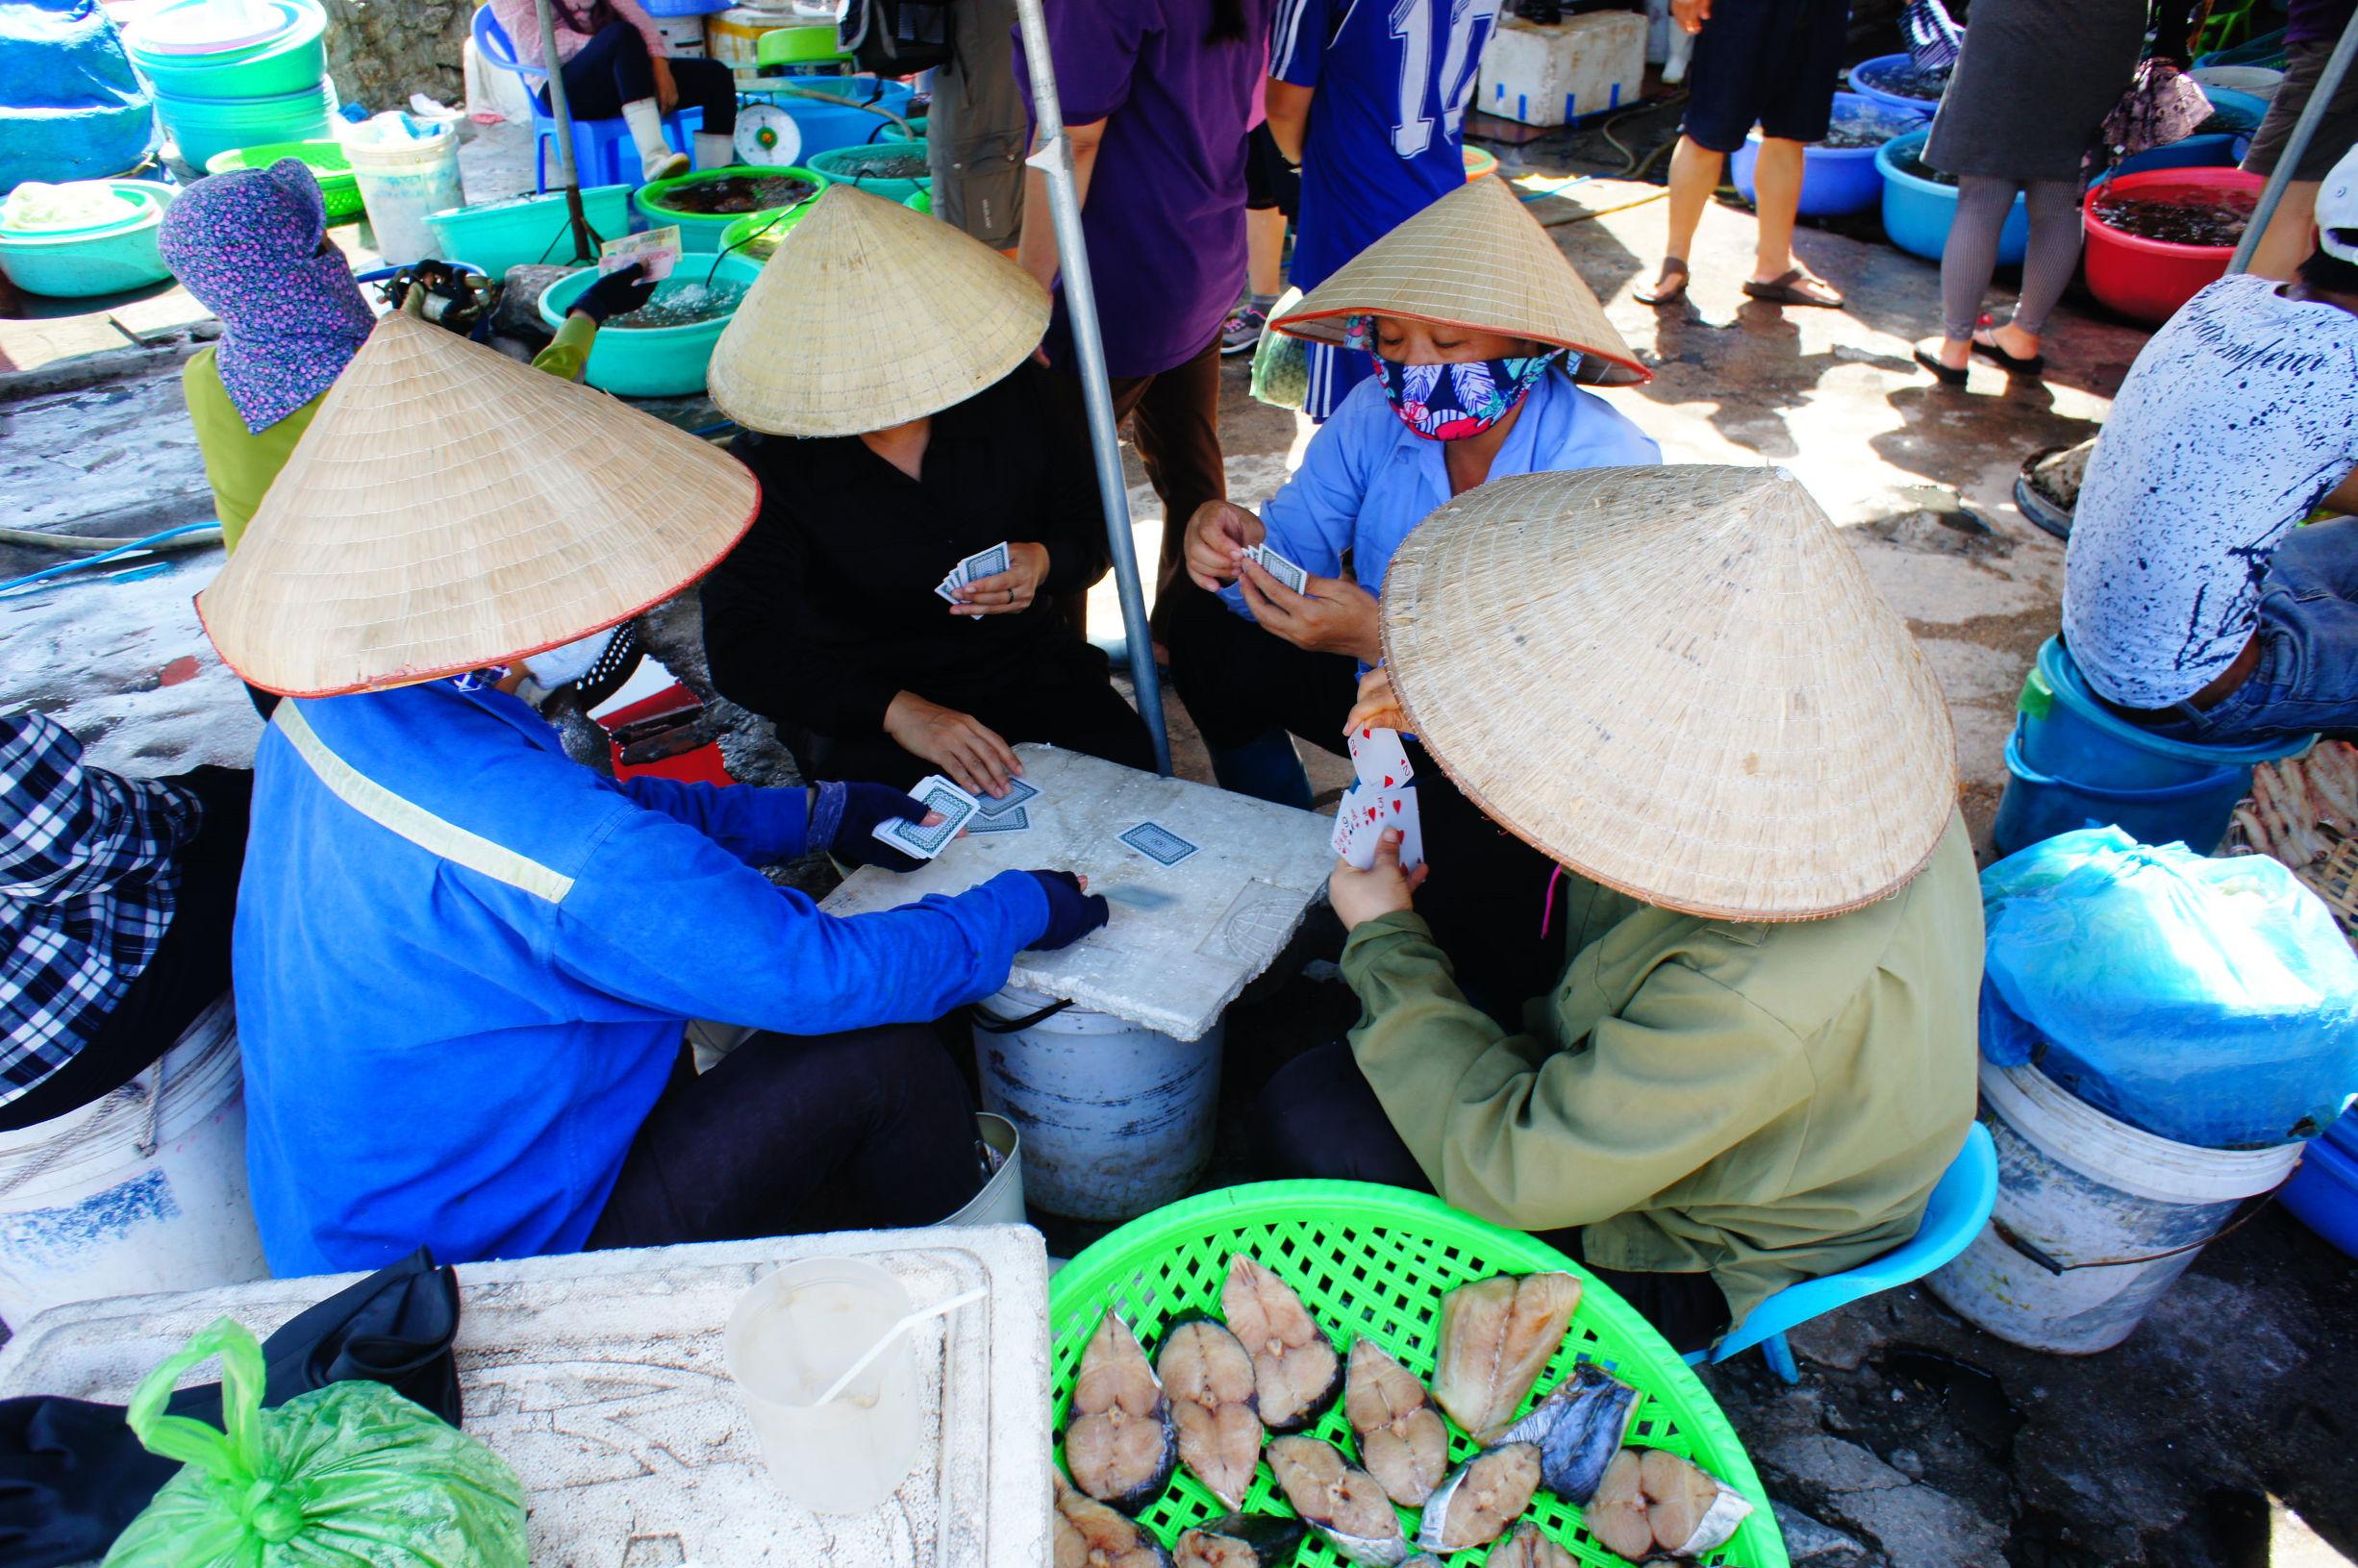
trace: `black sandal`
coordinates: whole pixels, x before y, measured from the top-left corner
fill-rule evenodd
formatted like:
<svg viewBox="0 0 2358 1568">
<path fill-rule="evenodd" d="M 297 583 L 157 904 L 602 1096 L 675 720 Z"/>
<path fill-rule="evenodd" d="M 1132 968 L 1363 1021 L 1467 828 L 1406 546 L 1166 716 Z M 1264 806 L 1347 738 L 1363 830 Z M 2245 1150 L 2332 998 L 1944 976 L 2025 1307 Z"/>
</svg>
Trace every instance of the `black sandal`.
<svg viewBox="0 0 2358 1568">
<path fill-rule="evenodd" d="M 1679 304 L 1685 300 L 1692 273 L 1684 259 L 1666 258 L 1661 274 L 1655 283 L 1638 290 L 1634 296 L 1639 303 L 1655 307 L 1664 307 Z"/>
<path fill-rule="evenodd" d="M 1985 341 L 1978 328 L 1969 340 L 1971 353 L 1989 361 L 2014 376 L 2036 377 L 2042 373 L 2045 362 L 2044 355 L 2018 357 L 2006 352 L 1993 341 Z"/>
<path fill-rule="evenodd" d="M 1747 296 L 1767 302 L 1813 308 L 1838 310 L 1846 304 L 1845 296 L 1828 282 L 1806 273 L 1803 268 L 1796 265 L 1775 279 L 1765 282 L 1748 280 L 1741 286 Z M 1824 291 L 1823 296 L 1810 291 L 1811 284 Z"/>
<path fill-rule="evenodd" d="M 1942 385 L 1962 387 L 1969 381 L 1969 367 L 1954 367 L 1946 365 L 1935 356 L 1927 354 L 1920 346 L 1914 349 L 1914 357 L 1917 363 L 1933 374 Z"/>
</svg>

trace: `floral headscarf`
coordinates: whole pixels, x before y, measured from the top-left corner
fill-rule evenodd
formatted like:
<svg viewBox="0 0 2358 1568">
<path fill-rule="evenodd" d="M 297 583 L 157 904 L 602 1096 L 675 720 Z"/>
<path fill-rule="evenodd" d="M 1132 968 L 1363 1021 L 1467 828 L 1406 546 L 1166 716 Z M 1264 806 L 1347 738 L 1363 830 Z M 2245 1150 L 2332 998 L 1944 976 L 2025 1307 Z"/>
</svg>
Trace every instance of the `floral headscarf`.
<svg viewBox="0 0 2358 1568">
<path fill-rule="evenodd" d="M 181 284 L 224 323 L 214 361 L 224 387 L 249 430 L 259 434 L 330 386 L 364 341 L 376 322 L 340 249 L 321 246 L 326 233 L 324 206 L 315 178 L 301 162 L 287 158 L 264 169 L 226 171 L 196 182 L 168 208 L 158 236 L 161 257 Z"/>
</svg>

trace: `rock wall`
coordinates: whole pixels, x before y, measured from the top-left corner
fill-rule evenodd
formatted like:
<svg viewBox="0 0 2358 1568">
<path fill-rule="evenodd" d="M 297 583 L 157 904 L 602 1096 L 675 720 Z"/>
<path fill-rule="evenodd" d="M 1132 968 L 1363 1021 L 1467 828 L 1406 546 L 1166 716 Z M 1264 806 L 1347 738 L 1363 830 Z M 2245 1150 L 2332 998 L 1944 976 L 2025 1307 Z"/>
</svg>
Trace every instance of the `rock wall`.
<svg viewBox="0 0 2358 1568">
<path fill-rule="evenodd" d="M 326 47 L 329 71 L 342 102 L 363 104 L 373 112 L 405 105 L 413 92 L 421 92 L 453 107 L 464 105 L 463 53 L 475 7 L 474 0 L 324 0 L 327 16 Z"/>
</svg>

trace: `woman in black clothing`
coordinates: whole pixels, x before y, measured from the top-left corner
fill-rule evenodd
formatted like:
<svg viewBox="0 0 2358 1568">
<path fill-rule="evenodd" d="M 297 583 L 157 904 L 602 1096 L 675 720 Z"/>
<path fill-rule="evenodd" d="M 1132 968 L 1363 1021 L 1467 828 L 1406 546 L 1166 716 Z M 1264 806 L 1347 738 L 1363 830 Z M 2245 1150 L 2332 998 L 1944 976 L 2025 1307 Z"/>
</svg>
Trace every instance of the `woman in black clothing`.
<svg viewBox="0 0 2358 1568">
<path fill-rule="evenodd" d="M 1029 359 L 1048 313 L 1044 293 L 1019 268 L 948 226 L 846 187 L 832 187 L 781 245 L 715 353 L 715 400 L 747 429 L 732 448 L 763 485 L 758 520 L 703 585 L 705 637 L 714 686 L 724 696 L 771 718 L 806 777 L 867 780 L 904 787 L 933 770 L 994 797 L 1021 768 L 1012 745 L 1036 740 L 1150 769 L 1152 753 L 1143 723 L 1111 684 L 1107 662 L 1057 612 L 1055 597 L 1083 591 L 1106 571 L 1106 546 L 1092 471 L 1058 380 Z M 1005 543 L 1008 564 L 942 595 L 936 586 L 966 558 Z M 830 334 L 838 323 L 862 323 L 862 334 Z"/>
</svg>

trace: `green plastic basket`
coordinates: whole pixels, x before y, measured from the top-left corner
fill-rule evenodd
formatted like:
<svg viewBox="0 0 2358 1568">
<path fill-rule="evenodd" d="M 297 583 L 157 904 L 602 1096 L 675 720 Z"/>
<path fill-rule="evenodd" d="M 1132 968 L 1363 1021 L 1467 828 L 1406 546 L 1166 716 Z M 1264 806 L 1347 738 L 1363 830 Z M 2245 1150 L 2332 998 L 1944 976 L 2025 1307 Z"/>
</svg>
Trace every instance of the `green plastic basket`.
<svg viewBox="0 0 2358 1568">
<path fill-rule="evenodd" d="M 1167 1321 L 1191 1308 L 1220 1315 L 1219 1291 L 1233 1255 L 1245 1250 L 1293 1287 L 1342 1354 L 1364 1332 L 1429 1383 L 1436 1362 L 1440 1295 L 1455 1286 L 1494 1274 L 1563 1270 L 1581 1277 L 1584 1293 L 1562 1350 L 1535 1386 L 1543 1395 L 1583 1359 L 1593 1359 L 1641 1393 L 1628 1441 L 1685 1455 L 1753 1502 L 1756 1507 L 1728 1544 L 1699 1560 L 1732 1568 L 1788 1568 L 1788 1556 L 1757 1474 L 1730 1424 L 1692 1370 L 1648 1323 L 1581 1266 L 1537 1238 L 1467 1216 L 1432 1197 L 1385 1186 L 1337 1182 L 1278 1182 L 1228 1188 L 1180 1202 L 1131 1222 L 1089 1248 L 1055 1275 L 1050 1291 L 1051 1369 L 1058 1432 L 1062 1432 L 1082 1353 L 1108 1307 L 1123 1314 L 1152 1355 Z M 1186 1530 L 1228 1512 L 1184 1467 L 1162 1497 L 1139 1516 L 1168 1546 Z M 1543 1490 L 1526 1516 L 1583 1563 L 1610 1568 L 1624 1562 L 1585 1533 L 1578 1509 Z M 1264 1458 L 1243 1506 L 1246 1512 L 1292 1513 Z M 1307 1432 L 1357 1454 L 1341 1400 Z M 1352 1568 L 1314 1532 L 1296 1561 L 1314 1568 Z M 1452 1427 L 1451 1462 L 1471 1457 L 1476 1446 Z M 1404 1510 L 1413 1541 L 1417 1510 Z"/>
<path fill-rule="evenodd" d="M 207 173 L 266 167 L 282 159 L 293 158 L 310 167 L 320 187 L 329 225 L 358 221 L 364 213 L 356 177 L 340 144 L 331 139 L 274 143 L 233 149 L 213 155 L 206 163 Z"/>
</svg>

